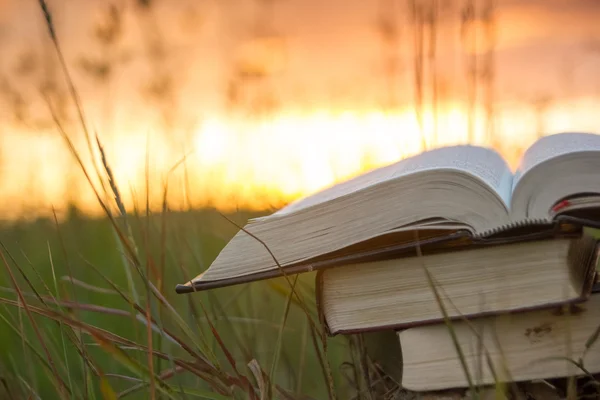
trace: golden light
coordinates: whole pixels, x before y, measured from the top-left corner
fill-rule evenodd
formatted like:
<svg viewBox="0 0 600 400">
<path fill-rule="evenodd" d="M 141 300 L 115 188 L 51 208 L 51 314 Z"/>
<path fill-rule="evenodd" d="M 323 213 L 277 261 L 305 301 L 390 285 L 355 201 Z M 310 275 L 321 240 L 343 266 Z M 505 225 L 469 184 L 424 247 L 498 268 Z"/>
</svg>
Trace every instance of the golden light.
<svg viewBox="0 0 600 400">
<path fill-rule="evenodd" d="M 465 107 L 456 101 L 438 106 L 437 120 L 431 108 L 424 109 L 420 125 L 413 108 L 391 113 L 375 110 L 343 110 L 339 111 L 319 110 L 313 112 L 287 111 L 268 119 L 254 120 L 223 116 L 206 119 L 193 136 L 193 149 L 182 149 L 172 145 L 165 134 L 144 130 L 118 132 L 111 141 L 103 140 L 107 158 L 127 207 L 142 203 L 146 194 L 146 174 L 148 174 L 150 203 L 153 208 L 160 208 L 166 180 L 169 181 L 168 200 L 172 210 L 190 207 L 214 206 L 226 211 L 237 208 L 261 209 L 279 206 L 366 171 L 418 153 L 423 150 L 423 136 L 427 148 L 470 142 L 475 144 L 494 147 L 505 156 L 510 165 L 515 169 L 522 151 L 536 139 L 539 118 L 531 109 L 517 103 L 502 104 L 497 107 L 494 122 L 494 141 L 485 135 L 487 127 L 484 111 L 477 107 L 473 115 L 474 131 L 471 140 L 468 135 L 469 119 Z M 60 211 L 72 200 L 87 213 L 96 213 L 100 211 L 84 177 L 77 168 L 58 134 L 33 137 L 17 132 L 1 137 L 4 150 L 2 164 L 12 166 L 0 182 L 5 203 L 0 206 L 2 217 L 27 217 L 50 212 L 52 205 Z M 600 131 L 600 120 L 594 116 L 600 102 L 593 98 L 582 98 L 549 106 L 543 117 L 544 128 L 551 133 L 568 130 Z M 172 169 L 188 150 L 194 150 L 183 166 Z M 80 140 L 82 155 L 87 156 L 87 150 Z M 125 121 L 117 121 L 116 125 L 127 126 Z"/>
<path fill-rule="evenodd" d="M 195 150 L 200 161 L 208 166 L 213 165 L 221 161 L 226 152 L 229 145 L 228 141 L 229 132 L 226 126 L 219 121 L 215 120 L 210 120 L 205 122 L 200 132 L 196 133 Z"/>
<path fill-rule="evenodd" d="M 450 5 L 438 18 L 436 68 L 430 69 L 429 28 L 424 30 L 423 105 L 420 113 L 415 112 L 415 29 L 409 13 L 402 13 L 388 32 L 372 24 L 382 10 L 376 3 L 354 2 L 314 9 L 309 3 L 287 2 L 251 10 L 237 4 L 207 4 L 193 9 L 178 2 L 157 2 L 154 8 L 164 44 L 154 49 L 155 34 L 135 22 L 141 13 L 124 7 L 118 19 L 103 6 L 78 2 L 72 7 L 53 6 L 68 64 L 80 93 L 90 127 L 97 131 L 122 197 L 128 207 L 144 204 L 147 192 L 151 207 L 160 209 L 166 188 L 171 209 L 212 206 L 222 209 L 276 207 L 366 171 L 436 147 L 464 143 L 495 147 L 515 169 L 522 153 L 542 132 L 581 131 L 600 132 L 599 99 L 591 63 L 586 66 L 591 75 L 583 80 L 580 62 L 597 62 L 597 54 L 583 46 L 585 37 L 599 37 L 594 12 L 576 2 L 548 5 L 498 4 L 492 16 L 465 23 L 461 19 L 463 3 Z M 100 213 L 94 194 L 54 127 L 39 129 L 5 123 L 0 128 L 0 218 L 31 217 L 63 209 L 73 201 L 87 213 Z M 56 69 L 58 83 L 64 79 L 47 55 L 36 55 L 38 72 L 18 78 L 15 67 L 44 29 L 32 35 L 31 25 L 45 23 L 36 4 L 13 0 L 0 0 L 0 17 L 10 35 L 2 54 L 10 97 L 3 118 L 19 112 L 21 90 L 35 117 L 47 113 L 36 86 L 40 77 Z M 494 45 L 494 101 L 491 125 L 485 108 L 484 75 L 479 78 L 474 110 L 468 106 L 470 55 L 486 53 Z M 115 43 L 98 41 L 98 16 L 120 24 L 122 37 L 114 36 Z M 267 105 L 278 108 L 269 116 L 242 117 L 237 111 L 252 113 L 265 94 Z M 106 75 L 92 73 L 78 64 L 81 59 L 109 62 Z M 69 132 L 89 165 L 91 159 L 79 128 L 70 126 Z M 567 58 L 572 68 L 573 88 L 557 71 Z M 391 89 L 397 95 L 389 112 L 378 106 Z M 437 73 L 438 107 L 432 107 L 433 75 Z M 531 100 L 538 94 L 550 99 L 540 108 Z M 187 20 L 187 30 L 180 30 L 180 18 Z M 538 63 L 533 57 L 547 53 Z M 153 49 L 147 59 L 146 46 Z"/>
</svg>

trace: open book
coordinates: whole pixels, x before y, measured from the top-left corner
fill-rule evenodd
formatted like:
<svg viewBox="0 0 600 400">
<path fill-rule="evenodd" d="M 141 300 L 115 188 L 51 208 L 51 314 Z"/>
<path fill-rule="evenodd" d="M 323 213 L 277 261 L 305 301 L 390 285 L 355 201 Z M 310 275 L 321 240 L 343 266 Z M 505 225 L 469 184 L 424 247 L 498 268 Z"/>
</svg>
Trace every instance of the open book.
<svg viewBox="0 0 600 400">
<path fill-rule="evenodd" d="M 573 239 L 565 238 L 511 243 L 498 246 L 475 247 L 429 255 L 382 260 L 326 269 L 318 272 L 317 283 L 317 302 L 329 334 L 350 333 L 388 329 L 398 329 L 443 321 L 443 314 L 435 294 L 427 278 L 426 268 L 450 319 L 478 315 L 486 315 L 547 307 L 586 300 L 590 294 L 596 278 L 596 239 L 588 235 Z"/>
<path fill-rule="evenodd" d="M 577 306 L 533 311 L 453 322 L 452 326 L 474 385 L 493 385 L 497 382 L 524 381 L 585 375 L 583 371 L 567 360 L 578 361 L 582 354 L 584 368 L 591 374 L 600 373 L 600 354 L 598 341 L 586 352 L 586 343 L 595 334 L 600 322 L 600 294 L 594 293 L 588 301 Z M 402 384 L 404 388 L 414 391 L 432 391 L 469 386 L 466 376 L 447 326 L 442 323 L 433 325 L 407 329 L 398 333 L 403 356 L 403 371 Z"/>
<path fill-rule="evenodd" d="M 581 133 L 562 133 L 541 138 L 526 151 L 514 175 L 499 153 L 491 149 L 468 145 L 439 148 L 372 171 L 295 202 L 269 216 L 251 220 L 225 247 L 206 271 L 186 284 L 177 286 L 177 291 L 181 293 L 278 276 L 284 271 L 291 273 L 312 270 L 318 262 L 370 250 L 370 246 L 381 246 L 380 240 L 389 243 L 415 244 L 414 231 L 420 231 L 419 238 L 446 238 L 454 232 L 466 233 L 471 239 L 484 238 L 503 231 L 512 225 L 551 225 L 553 220 L 565 210 L 585 215 L 586 209 L 597 209 L 600 203 L 600 135 Z"/>
</svg>

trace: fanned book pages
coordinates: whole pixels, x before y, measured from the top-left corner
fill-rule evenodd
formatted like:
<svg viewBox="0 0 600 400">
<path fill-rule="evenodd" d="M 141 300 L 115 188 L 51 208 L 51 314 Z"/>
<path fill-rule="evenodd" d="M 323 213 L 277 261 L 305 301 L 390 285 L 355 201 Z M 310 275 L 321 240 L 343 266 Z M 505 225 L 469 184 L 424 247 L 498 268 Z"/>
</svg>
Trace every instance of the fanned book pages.
<svg viewBox="0 0 600 400">
<path fill-rule="evenodd" d="M 295 202 L 268 216 L 252 220 L 232 238 L 208 269 L 191 281 L 177 287 L 179 293 L 279 276 L 285 271 L 292 273 L 311 270 L 317 263 L 355 254 L 358 250 L 368 252 L 371 246 L 381 246 L 381 242 L 415 246 L 415 230 L 421 239 L 445 238 L 459 232 L 473 238 L 484 238 L 513 225 L 550 225 L 562 209 L 573 209 L 585 216 L 585 210 L 599 208 L 600 198 L 600 135 L 581 133 L 563 133 L 540 138 L 525 152 L 517 172 L 513 174 L 504 159 L 492 149 L 468 145 L 453 146 L 432 150 L 356 177 Z"/>
<path fill-rule="evenodd" d="M 317 281 L 317 302 L 330 335 L 389 329 L 398 329 L 443 321 L 443 314 L 433 289 L 435 287 L 450 319 L 468 316 L 497 314 L 501 312 L 520 311 L 582 301 L 588 298 L 595 281 L 596 273 L 596 239 L 588 235 L 572 239 L 565 238 L 522 242 L 427 255 L 348 265 L 319 271 Z M 426 269 L 434 282 L 428 280 Z"/>
<path fill-rule="evenodd" d="M 596 341 L 586 353 L 586 342 L 595 334 L 600 322 L 600 294 L 592 294 L 589 300 L 575 307 L 531 311 L 512 315 L 505 315 L 453 322 L 452 326 L 465 359 L 469 375 L 475 385 L 492 385 L 498 382 L 513 382 L 578 376 L 586 374 L 567 359 L 577 361 L 583 356 L 583 365 L 590 374 L 600 373 L 600 342 Z M 403 356 L 403 387 L 412 391 L 433 391 L 453 388 L 468 387 L 466 376 L 447 326 L 443 323 L 434 325 L 407 329 L 398 333 Z"/>
</svg>

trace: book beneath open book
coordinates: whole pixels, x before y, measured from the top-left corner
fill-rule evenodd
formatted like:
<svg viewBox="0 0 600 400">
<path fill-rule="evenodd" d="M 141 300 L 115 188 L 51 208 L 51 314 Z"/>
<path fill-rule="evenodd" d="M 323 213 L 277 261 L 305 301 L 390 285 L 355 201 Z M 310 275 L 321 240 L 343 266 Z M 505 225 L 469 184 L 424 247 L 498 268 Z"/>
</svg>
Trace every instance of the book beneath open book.
<svg viewBox="0 0 600 400">
<path fill-rule="evenodd" d="M 439 148 L 372 171 L 295 202 L 268 216 L 252 220 L 233 237 L 206 271 L 186 284 L 176 287 L 180 293 L 280 276 L 283 270 L 291 273 L 311 270 L 319 262 L 338 258 L 380 246 L 380 239 L 387 243 L 415 243 L 414 231 L 421 231 L 421 237 L 444 237 L 453 232 L 462 232 L 473 238 L 484 238 L 501 231 L 512 224 L 528 224 L 549 225 L 562 210 L 582 212 L 600 206 L 600 135 L 581 133 L 562 133 L 541 138 L 526 151 L 515 174 L 500 155 L 492 149 L 468 145 Z"/>
<path fill-rule="evenodd" d="M 411 326 L 435 323 L 443 320 L 443 314 L 426 274 L 427 269 L 450 319 L 547 307 L 555 305 L 583 301 L 588 298 L 596 278 L 596 239 L 588 235 L 574 239 L 565 238 L 523 242 L 474 248 L 428 255 L 369 262 L 327 269 L 319 271 L 317 279 L 317 301 L 329 334 L 354 333 L 386 329 L 399 329 Z"/>
<path fill-rule="evenodd" d="M 453 322 L 452 327 L 464 356 L 469 374 L 474 385 L 492 385 L 498 382 L 513 382 L 586 375 L 583 371 L 568 360 L 577 362 L 584 354 L 583 365 L 587 372 L 594 374 L 600 373 L 600 354 L 598 341 L 585 353 L 586 344 L 600 326 L 600 294 L 594 293 L 587 302 L 572 307 L 540 310 Z M 432 391 L 463 387 L 468 387 L 468 381 L 446 323 L 432 325 L 407 329 L 398 333 L 402 350 L 403 366 L 402 387 L 414 391 Z"/>
</svg>

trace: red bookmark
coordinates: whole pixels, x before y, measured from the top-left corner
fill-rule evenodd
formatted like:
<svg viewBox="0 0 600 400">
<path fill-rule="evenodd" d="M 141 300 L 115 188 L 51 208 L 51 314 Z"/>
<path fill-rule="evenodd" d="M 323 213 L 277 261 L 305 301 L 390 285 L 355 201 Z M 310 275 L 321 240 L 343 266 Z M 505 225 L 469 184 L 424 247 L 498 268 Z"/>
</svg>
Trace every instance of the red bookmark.
<svg viewBox="0 0 600 400">
<path fill-rule="evenodd" d="M 570 204 L 571 203 L 567 200 L 563 200 L 557 204 L 552 208 L 552 211 L 555 212 L 559 211 L 559 210 L 564 208 Z"/>
</svg>

